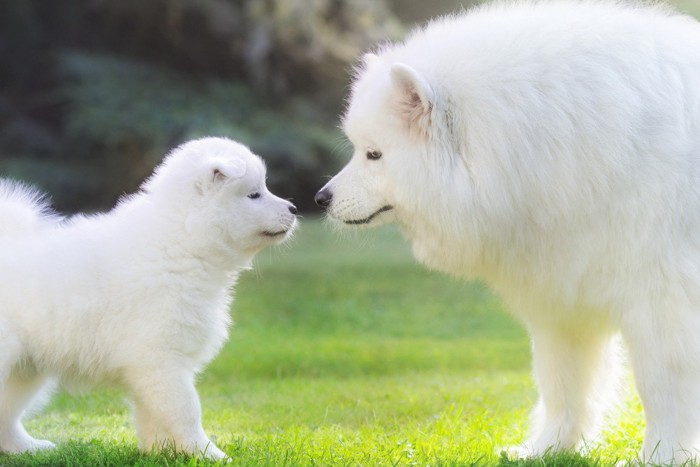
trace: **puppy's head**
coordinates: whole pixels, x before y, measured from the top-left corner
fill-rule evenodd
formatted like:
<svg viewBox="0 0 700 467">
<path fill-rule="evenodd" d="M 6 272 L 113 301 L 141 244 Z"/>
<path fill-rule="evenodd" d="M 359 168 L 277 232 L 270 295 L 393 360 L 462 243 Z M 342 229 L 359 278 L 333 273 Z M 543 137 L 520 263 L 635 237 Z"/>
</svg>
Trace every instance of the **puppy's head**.
<svg viewBox="0 0 700 467">
<path fill-rule="evenodd" d="M 173 215 L 181 217 L 187 235 L 196 237 L 245 253 L 253 254 L 266 246 L 281 242 L 290 236 L 297 226 L 296 209 L 293 204 L 272 194 L 265 185 L 266 169 L 262 160 L 243 145 L 225 138 L 208 137 L 187 142 L 173 150 L 156 170 L 152 178 L 144 184 L 143 190 L 172 211 Z"/>
<path fill-rule="evenodd" d="M 423 191 L 429 172 L 433 171 L 435 153 L 443 150 L 439 131 L 440 125 L 436 94 L 432 86 L 414 69 L 404 64 L 371 54 L 366 54 L 353 85 L 347 111 L 343 119 L 343 130 L 355 149 L 351 161 L 316 194 L 315 202 L 325 209 L 329 219 L 348 226 L 373 226 L 395 221 L 401 221 L 417 191 Z"/>
</svg>

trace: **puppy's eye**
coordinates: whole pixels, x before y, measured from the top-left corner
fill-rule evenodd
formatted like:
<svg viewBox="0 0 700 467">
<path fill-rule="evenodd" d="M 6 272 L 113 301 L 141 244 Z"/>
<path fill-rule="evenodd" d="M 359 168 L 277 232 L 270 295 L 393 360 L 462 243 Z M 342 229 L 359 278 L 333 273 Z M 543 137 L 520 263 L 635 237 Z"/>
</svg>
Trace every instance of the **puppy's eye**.
<svg viewBox="0 0 700 467">
<path fill-rule="evenodd" d="M 377 160 L 381 158 L 383 153 L 377 150 L 369 150 L 366 152 L 366 156 L 368 160 Z"/>
<path fill-rule="evenodd" d="M 247 196 L 248 198 L 253 199 L 257 199 L 261 196 L 259 192 L 255 192 L 248 195 Z"/>
</svg>

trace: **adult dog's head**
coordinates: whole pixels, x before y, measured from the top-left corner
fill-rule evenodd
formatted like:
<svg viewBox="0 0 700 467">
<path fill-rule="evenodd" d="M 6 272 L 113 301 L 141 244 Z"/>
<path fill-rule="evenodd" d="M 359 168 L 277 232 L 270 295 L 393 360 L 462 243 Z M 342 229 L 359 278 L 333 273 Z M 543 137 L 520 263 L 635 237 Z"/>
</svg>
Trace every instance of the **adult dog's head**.
<svg viewBox="0 0 700 467">
<path fill-rule="evenodd" d="M 353 86 L 347 111 L 343 119 L 343 128 L 354 149 L 352 160 L 315 195 L 315 202 L 325 209 L 330 220 L 349 226 L 373 226 L 405 219 L 415 199 L 421 196 L 418 192 L 425 191 L 428 177 L 436 177 L 436 152 L 445 152 L 445 145 L 452 145 L 451 138 L 439 133 L 447 127 L 434 89 L 420 73 L 408 65 L 372 54 L 363 56 L 363 62 Z"/>
<path fill-rule="evenodd" d="M 266 246 L 281 242 L 290 235 L 297 226 L 296 209 L 293 204 L 272 194 L 267 188 L 265 182 L 266 169 L 262 160 L 243 145 L 225 138 L 208 137 L 187 142 L 172 151 L 143 187 L 143 191 L 153 198 L 154 202 L 167 206 L 173 216 L 183 223 L 185 233 L 192 240 L 200 239 L 214 245 L 218 244 L 227 250 L 235 250 L 242 253 L 253 254 Z"/>
</svg>

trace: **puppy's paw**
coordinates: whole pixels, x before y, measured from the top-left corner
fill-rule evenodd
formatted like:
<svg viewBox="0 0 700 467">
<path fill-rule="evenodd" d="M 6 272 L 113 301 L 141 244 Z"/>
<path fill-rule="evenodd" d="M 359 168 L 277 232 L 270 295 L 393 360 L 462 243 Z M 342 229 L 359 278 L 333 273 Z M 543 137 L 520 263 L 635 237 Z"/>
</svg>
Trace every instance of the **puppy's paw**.
<svg viewBox="0 0 700 467">
<path fill-rule="evenodd" d="M 57 446 L 53 442 L 46 440 L 32 439 L 30 451 L 34 452 L 42 450 L 53 449 Z"/>
<path fill-rule="evenodd" d="M 208 443 L 210 444 L 204 450 L 200 452 L 200 457 L 205 458 L 211 460 L 222 460 L 227 462 L 231 460 L 231 459 L 227 454 L 212 443 Z"/>
<path fill-rule="evenodd" d="M 54 449 L 57 445 L 47 440 L 36 439 L 26 436 L 22 437 L 16 436 L 10 439 L 0 440 L 0 451 L 3 451 L 7 453 L 15 454 L 27 452 L 35 452 L 50 449 Z"/>
<path fill-rule="evenodd" d="M 535 452 L 530 444 L 526 442 L 519 445 L 502 447 L 498 451 L 501 457 L 505 457 L 510 460 L 515 460 L 532 458 L 537 456 L 537 453 Z"/>
</svg>

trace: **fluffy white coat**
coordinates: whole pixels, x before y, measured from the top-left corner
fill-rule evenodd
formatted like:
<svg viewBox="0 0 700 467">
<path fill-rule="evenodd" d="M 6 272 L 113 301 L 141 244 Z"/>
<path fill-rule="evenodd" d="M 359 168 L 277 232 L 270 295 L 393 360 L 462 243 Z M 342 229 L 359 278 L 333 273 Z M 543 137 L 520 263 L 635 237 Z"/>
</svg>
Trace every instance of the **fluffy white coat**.
<svg viewBox="0 0 700 467">
<path fill-rule="evenodd" d="M 342 224 L 364 226 L 396 221 L 412 244 L 415 255 L 426 266 L 466 278 L 481 278 L 493 287 L 529 330 L 540 400 L 533 415 L 531 434 L 519 452 L 538 455 L 550 448 L 570 448 L 594 439 L 605 410 L 614 394 L 619 359 L 614 337 L 619 331 L 628 349 L 647 422 L 642 457 L 646 460 L 678 462 L 697 455 L 700 447 L 700 59 L 700 25 L 695 20 L 666 9 L 612 2 L 566 1 L 498 3 L 434 21 L 405 39 L 365 56 L 354 81 L 343 128 L 354 147 L 353 160 L 315 196 L 331 218 Z"/>
<path fill-rule="evenodd" d="M 63 220 L 51 215 L 37 192 L 6 180 L 0 183 L 0 448 L 4 452 L 31 451 L 54 446 L 48 441 L 31 438 L 20 422 L 27 407 L 56 379 L 67 388 L 83 389 L 101 383 L 126 389 L 133 400 L 138 434 L 143 449 L 173 445 L 179 450 L 221 459 L 226 455 L 207 438 L 202 428 L 200 404 L 194 384 L 195 375 L 215 356 L 227 338 L 232 288 L 240 271 L 249 267 L 256 252 L 289 236 L 297 224 L 294 205 L 271 194 L 265 186 L 265 168 L 262 161 L 242 145 L 223 138 L 205 138 L 187 143 L 172 151 L 138 193 L 124 199 L 109 213 Z"/>
</svg>

